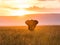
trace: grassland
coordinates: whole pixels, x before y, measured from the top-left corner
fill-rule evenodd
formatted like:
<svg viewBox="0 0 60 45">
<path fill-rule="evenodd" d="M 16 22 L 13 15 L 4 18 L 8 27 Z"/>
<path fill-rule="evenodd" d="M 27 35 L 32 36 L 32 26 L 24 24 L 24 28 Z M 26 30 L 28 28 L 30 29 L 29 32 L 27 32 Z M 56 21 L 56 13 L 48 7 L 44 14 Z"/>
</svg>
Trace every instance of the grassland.
<svg viewBox="0 0 60 45">
<path fill-rule="evenodd" d="M 9 26 L 11 27 L 7 26 L 5 27 L 0 27 L 0 45 L 60 45 L 60 26 L 59 26 L 55 25 L 57 26 L 37 26 L 34 31 L 31 31 L 26 28 L 28 27 L 22 26 Z"/>
</svg>

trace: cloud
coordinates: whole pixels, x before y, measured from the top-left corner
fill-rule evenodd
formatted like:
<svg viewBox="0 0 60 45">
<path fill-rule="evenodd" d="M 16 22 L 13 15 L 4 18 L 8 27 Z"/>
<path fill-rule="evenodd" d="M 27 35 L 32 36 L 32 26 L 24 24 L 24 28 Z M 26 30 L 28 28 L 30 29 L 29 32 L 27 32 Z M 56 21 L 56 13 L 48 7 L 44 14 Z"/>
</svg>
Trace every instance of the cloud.
<svg viewBox="0 0 60 45">
<path fill-rule="evenodd" d="M 60 2 L 56 1 L 41 1 L 39 2 L 35 5 L 41 8 L 44 8 L 42 7 L 47 8 L 60 8 Z"/>
<path fill-rule="evenodd" d="M 31 7 L 27 9 L 34 13 L 39 12 L 37 13 L 46 12 L 60 12 L 59 9 L 60 11 L 60 2 L 55 0 L 56 1 L 47 1 L 35 0 L 25 0 L 27 1 L 21 0 L 23 1 L 19 0 L 3 0 L 5 1 L 1 0 L 0 1 L 0 16 L 11 16 L 11 12 L 15 10 L 20 10 L 18 9 L 22 8 L 26 6 L 30 6 Z M 34 7 L 35 6 L 37 7 Z"/>
</svg>

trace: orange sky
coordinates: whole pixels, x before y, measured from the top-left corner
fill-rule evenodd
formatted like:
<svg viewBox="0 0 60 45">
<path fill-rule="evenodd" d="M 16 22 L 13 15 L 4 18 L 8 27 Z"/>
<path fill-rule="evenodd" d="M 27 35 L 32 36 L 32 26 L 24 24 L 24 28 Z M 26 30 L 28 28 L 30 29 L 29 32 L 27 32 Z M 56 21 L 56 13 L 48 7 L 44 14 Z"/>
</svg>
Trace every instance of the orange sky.
<svg viewBox="0 0 60 45">
<path fill-rule="evenodd" d="M 37 25 L 48 25 L 52 24 L 53 25 L 60 25 L 60 0 L 0 0 L 0 26 L 7 26 L 11 25 L 9 26 L 18 25 L 25 25 L 25 23 L 24 22 L 29 19 L 35 19 L 39 21 L 39 24 Z M 31 15 L 24 16 L 27 14 L 33 14 Z M 36 15 L 33 15 L 34 14 Z M 46 15 L 47 14 L 49 15 Z"/>
<path fill-rule="evenodd" d="M 25 23 L 26 20 L 31 20 L 29 19 L 38 20 L 39 21 L 38 25 L 60 25 L 60 14 L 35 14 L 33 15 L 32 13 L 31 15 L 21 16 L 0 16 L 0 26 L 27 26 Z"/>
<path fill-rule="evenodd" d="M 20 16 L 21 13 L 23 14 L 24 13 L 24 14 L 30 14 L 33 13 L 34 14 L 34 13 L 60 13 L 60 1 L 59 0 L 0 0 L 0 16 Z M 38 9 L 30 10 L 30 11 L 25 10 L 25 8 L 29 8 L 34 6 L 39 7 L 39 9 L 37 8 Z M 20 11 L 24 10 L 23 12 Z M 25 13 L 24 12 L 25 12 Z"/>
</svg>

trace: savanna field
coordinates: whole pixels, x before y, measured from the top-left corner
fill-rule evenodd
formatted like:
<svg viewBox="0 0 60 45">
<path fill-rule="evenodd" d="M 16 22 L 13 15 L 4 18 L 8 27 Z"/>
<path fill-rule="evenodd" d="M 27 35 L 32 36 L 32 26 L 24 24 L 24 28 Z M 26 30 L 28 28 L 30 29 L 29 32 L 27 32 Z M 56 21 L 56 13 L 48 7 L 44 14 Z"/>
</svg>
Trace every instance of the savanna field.
<svg viewBox="0 0 60 45">
<path fill-rule="evenodd" d="M 10 26 L 0 27 L 0 45 L 60 45 L 60 26 L 56 25 L 57 26 L 37 26 L 34 31 L 32 31 L 28 30 L 26 26 Z"/>
</svg>

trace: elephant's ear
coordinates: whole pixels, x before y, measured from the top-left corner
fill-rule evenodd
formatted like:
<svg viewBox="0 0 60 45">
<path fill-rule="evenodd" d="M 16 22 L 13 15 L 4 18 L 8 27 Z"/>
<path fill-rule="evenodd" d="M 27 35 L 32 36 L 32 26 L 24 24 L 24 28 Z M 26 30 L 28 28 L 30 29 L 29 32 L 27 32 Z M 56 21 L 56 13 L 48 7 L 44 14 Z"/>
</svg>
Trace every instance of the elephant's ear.
<svg viewBox="0 0 60 45">
<path fill-rule="evenodd" d="M 27 23 L 25 24 L 29 25 L 29 20 L 28 20 L 24 22 Z"/>
<path fill-rule="evenodd" d="M 39 21 L 35 20 L 35 24 L 38 24 L 38 22 Z"/>
</svg>

